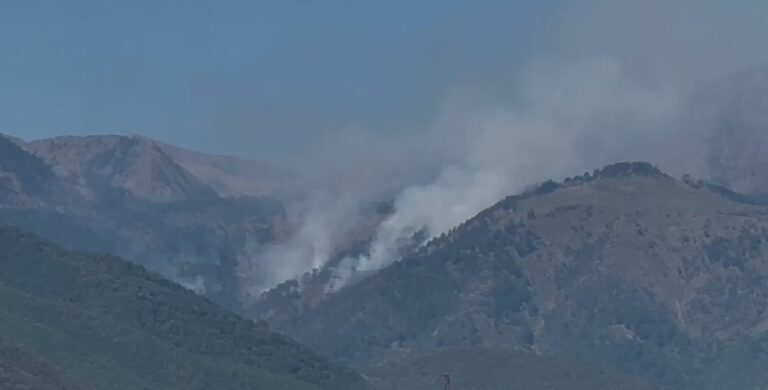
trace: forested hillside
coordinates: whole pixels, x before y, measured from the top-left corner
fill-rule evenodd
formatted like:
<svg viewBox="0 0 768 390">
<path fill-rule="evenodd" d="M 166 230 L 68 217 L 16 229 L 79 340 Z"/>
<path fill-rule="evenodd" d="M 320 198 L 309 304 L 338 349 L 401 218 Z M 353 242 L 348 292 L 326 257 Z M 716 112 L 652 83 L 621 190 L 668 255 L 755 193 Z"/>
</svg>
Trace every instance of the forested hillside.
<svg viewBox="0 0 768 390">
<path fill-rule="evenodd" d="M 22 345 L 55 369 L 68 373 L 79 383 L 101 389 L 149 390 L 194 389 L 363 389 L 366 385 L 357 374 L 328 361 L 308 349 L 269 331 L 264 326 L 239 318 L 188 290 L 116 257 L 67 251 L 49 242 L 13 228 L 0 227 L 0 310 L 0 335 Z"/>
<path fill-rule="evenodd" d="M 724 388 L 747 389 L 766 383 L 763 340 L 766 335 L 768 284 L 768 208 L 757 200 L 698 182 L 677 180 L 644 163 L 619 163 L 558 183 L 549 181 L 524 194 L 506 198 L 379 273 L 325 298 L 312 298 L 312 292 L 289 283 L 268 294 L 251 314 L 327 354 L 359 367 L 449 348 L 482 346 L 561 356 L 611 366 L 673 388 L 701 388 L 715 377 Z"/>
</svg>

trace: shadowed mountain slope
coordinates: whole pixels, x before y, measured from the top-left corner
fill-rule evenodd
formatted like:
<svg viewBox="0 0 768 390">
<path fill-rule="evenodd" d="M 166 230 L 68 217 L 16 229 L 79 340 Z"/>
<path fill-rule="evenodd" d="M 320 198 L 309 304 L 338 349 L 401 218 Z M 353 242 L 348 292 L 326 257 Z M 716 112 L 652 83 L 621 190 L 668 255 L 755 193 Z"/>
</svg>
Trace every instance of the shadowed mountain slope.
<svg viewBox="0 0 768 390">
<path fill-rule="evenodd" d="M 40 159 L 26 152 L 13 140 L 0 135 L 0 202 L 6 205 L 17 207 L 34 207 L 39 206 L 43 199 L 50 197 L 55 184 L 55 176 L 52 170 Z"/>
<path fill-rule="evenodd" d="M 269 331 L 263 326 L 237 317 L 193 293 L 141 268 L 114 257 L 66 251 L 49 242 L 9 227 L 0 227 L 0 313 L 0 336 L 19 343 L 49 364 L 69 374 L 79 382 L 96 388 L 158 390 L 185 389 L 363 389 L 366 385 L 357 374 L 331 363 L 308 349 Z"/>
</svg>

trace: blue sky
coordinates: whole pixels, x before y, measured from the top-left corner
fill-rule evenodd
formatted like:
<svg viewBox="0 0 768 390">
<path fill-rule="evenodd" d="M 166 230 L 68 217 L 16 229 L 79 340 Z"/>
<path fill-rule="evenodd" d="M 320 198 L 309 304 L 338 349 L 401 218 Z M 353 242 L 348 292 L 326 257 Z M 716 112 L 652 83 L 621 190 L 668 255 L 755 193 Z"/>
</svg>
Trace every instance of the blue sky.
<svg viewBox="0 0 768 390">
<path fill-rule="evenodd" d="M 0 131 L 29 139 L 65 134 L 127 133 L 145 135 L 196 149 L 267 159 L 294 164 L 316 143 L 343 128 L 361 126 L 382 134 L 418 131 L 432 121 L 449 91 L 465 86 L 503 95 L 522 64 L 543 53 L 606 53 L 624 56 L 628 63 L 678 68 L 690 58 L 706 64 L 712 53 L 739 60 L 742 52 L 762 53 L 762 25 L 767 15 L 765 1 L 608 1 L 522 0 L 518 1 L 398 0 L 343 1 L 297 0 L 271 1 L 59 1 L 7 0 L 0 2 Z M 761 64 L 754 54 L 738 66 Z M 738 51 L 719 53 L 709 45 L 724 49 L 736 47 Z M 700 17 L 701 23 L 688 23 Z"/>
<path fill-rule="evenodd" d="M 391 131 L 406 131 L 430 119 L 445 90 L 461 84 L 494 85 L 504 78 L 535 45 L 556 8 L 555 1 L 311 1 L 55 1 L 13 0 L 0 3 L 0 131 L 30 139 L 61 134 L 137 133 L 199 149 L 281 160 L 288 154 L 298 154 L 324 134 L 346 126 L 363 126 Z"/>
</svg>

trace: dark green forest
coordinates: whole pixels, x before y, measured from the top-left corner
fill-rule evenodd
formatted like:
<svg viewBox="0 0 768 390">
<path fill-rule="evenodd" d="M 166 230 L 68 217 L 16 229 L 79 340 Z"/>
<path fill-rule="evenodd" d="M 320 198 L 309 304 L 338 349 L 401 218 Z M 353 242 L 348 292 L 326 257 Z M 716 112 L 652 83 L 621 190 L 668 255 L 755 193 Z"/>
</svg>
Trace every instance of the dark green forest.
<svg viewBox="0 0 768 390">
<path fill-rule="evenodd" d="M 16 347 L 4 347 L 3 380 L 23 383 L 27 371 L 46 373 L 35 380 L 50 382 L 50 388 L 70 389 L 67 381 L 56 379 L 67 377 L 84 388 L 160 390 L 183 389 L 361 389 L 366 387 L 360 376 L 269 330 L 263 325 L 240 318 L 193 293 L 139 267 L 112 256 L 72 252 L 14 228 L 0 227 L 0 313 L 0 332 L 10 345 L 24 345 L 24 352 Z M 14 364 L 13 354 L 25 357 Z"/>
</svg>

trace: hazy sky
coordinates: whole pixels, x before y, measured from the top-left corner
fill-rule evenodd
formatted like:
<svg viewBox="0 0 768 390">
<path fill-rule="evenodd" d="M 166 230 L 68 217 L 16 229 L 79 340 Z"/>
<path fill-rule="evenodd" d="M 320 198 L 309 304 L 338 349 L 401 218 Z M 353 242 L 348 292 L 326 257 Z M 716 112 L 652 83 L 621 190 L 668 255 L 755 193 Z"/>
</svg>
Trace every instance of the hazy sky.
<svg viewBox="0 0 768 390">
<path fill-rule="evenodd" d="M 245 1 L 60 1 L 6 0 L 0 1 L 0 131 L 29 139 L 65 134 L 121 133 L 140 134 L 202 150 L 268 159 L 295 165 L 320 140 L 330 141 L 340 129 L 363 128 L 378 134 L 415 132 L 432 122 L 450 91 L 469 86 L 491 96 L 504 96 L 521 65 L 540 54 L 577 55 L 590 54 L 615 55 L 641 68 L 686 73 L 687 61 L 698 61 L 706 71 L 710 63 L 730 66 L 757 65 L 764 59 L 765 1 L 600 1 L 532 0 L 528 1 L 390 0 L 351 1 L 317 0 Z"/>
<path fill-rule="evenodd" d="M 326 132 L 349 126 L 363 126 L 402 131 L 429 119 L 445 90 L 459 84 L 494 84 L 500 82 L 527 51 L 534 49 L 539 32 L 553 13 L 555 1 L 292 1 L 61 1 L 7 0 L 0 2 L 0 131 L 28 138 L 46 137 L 59 134 L 136 133 L 200 149 L 284 160 L 283 155 L 301 153 Z"/>
</svg>

